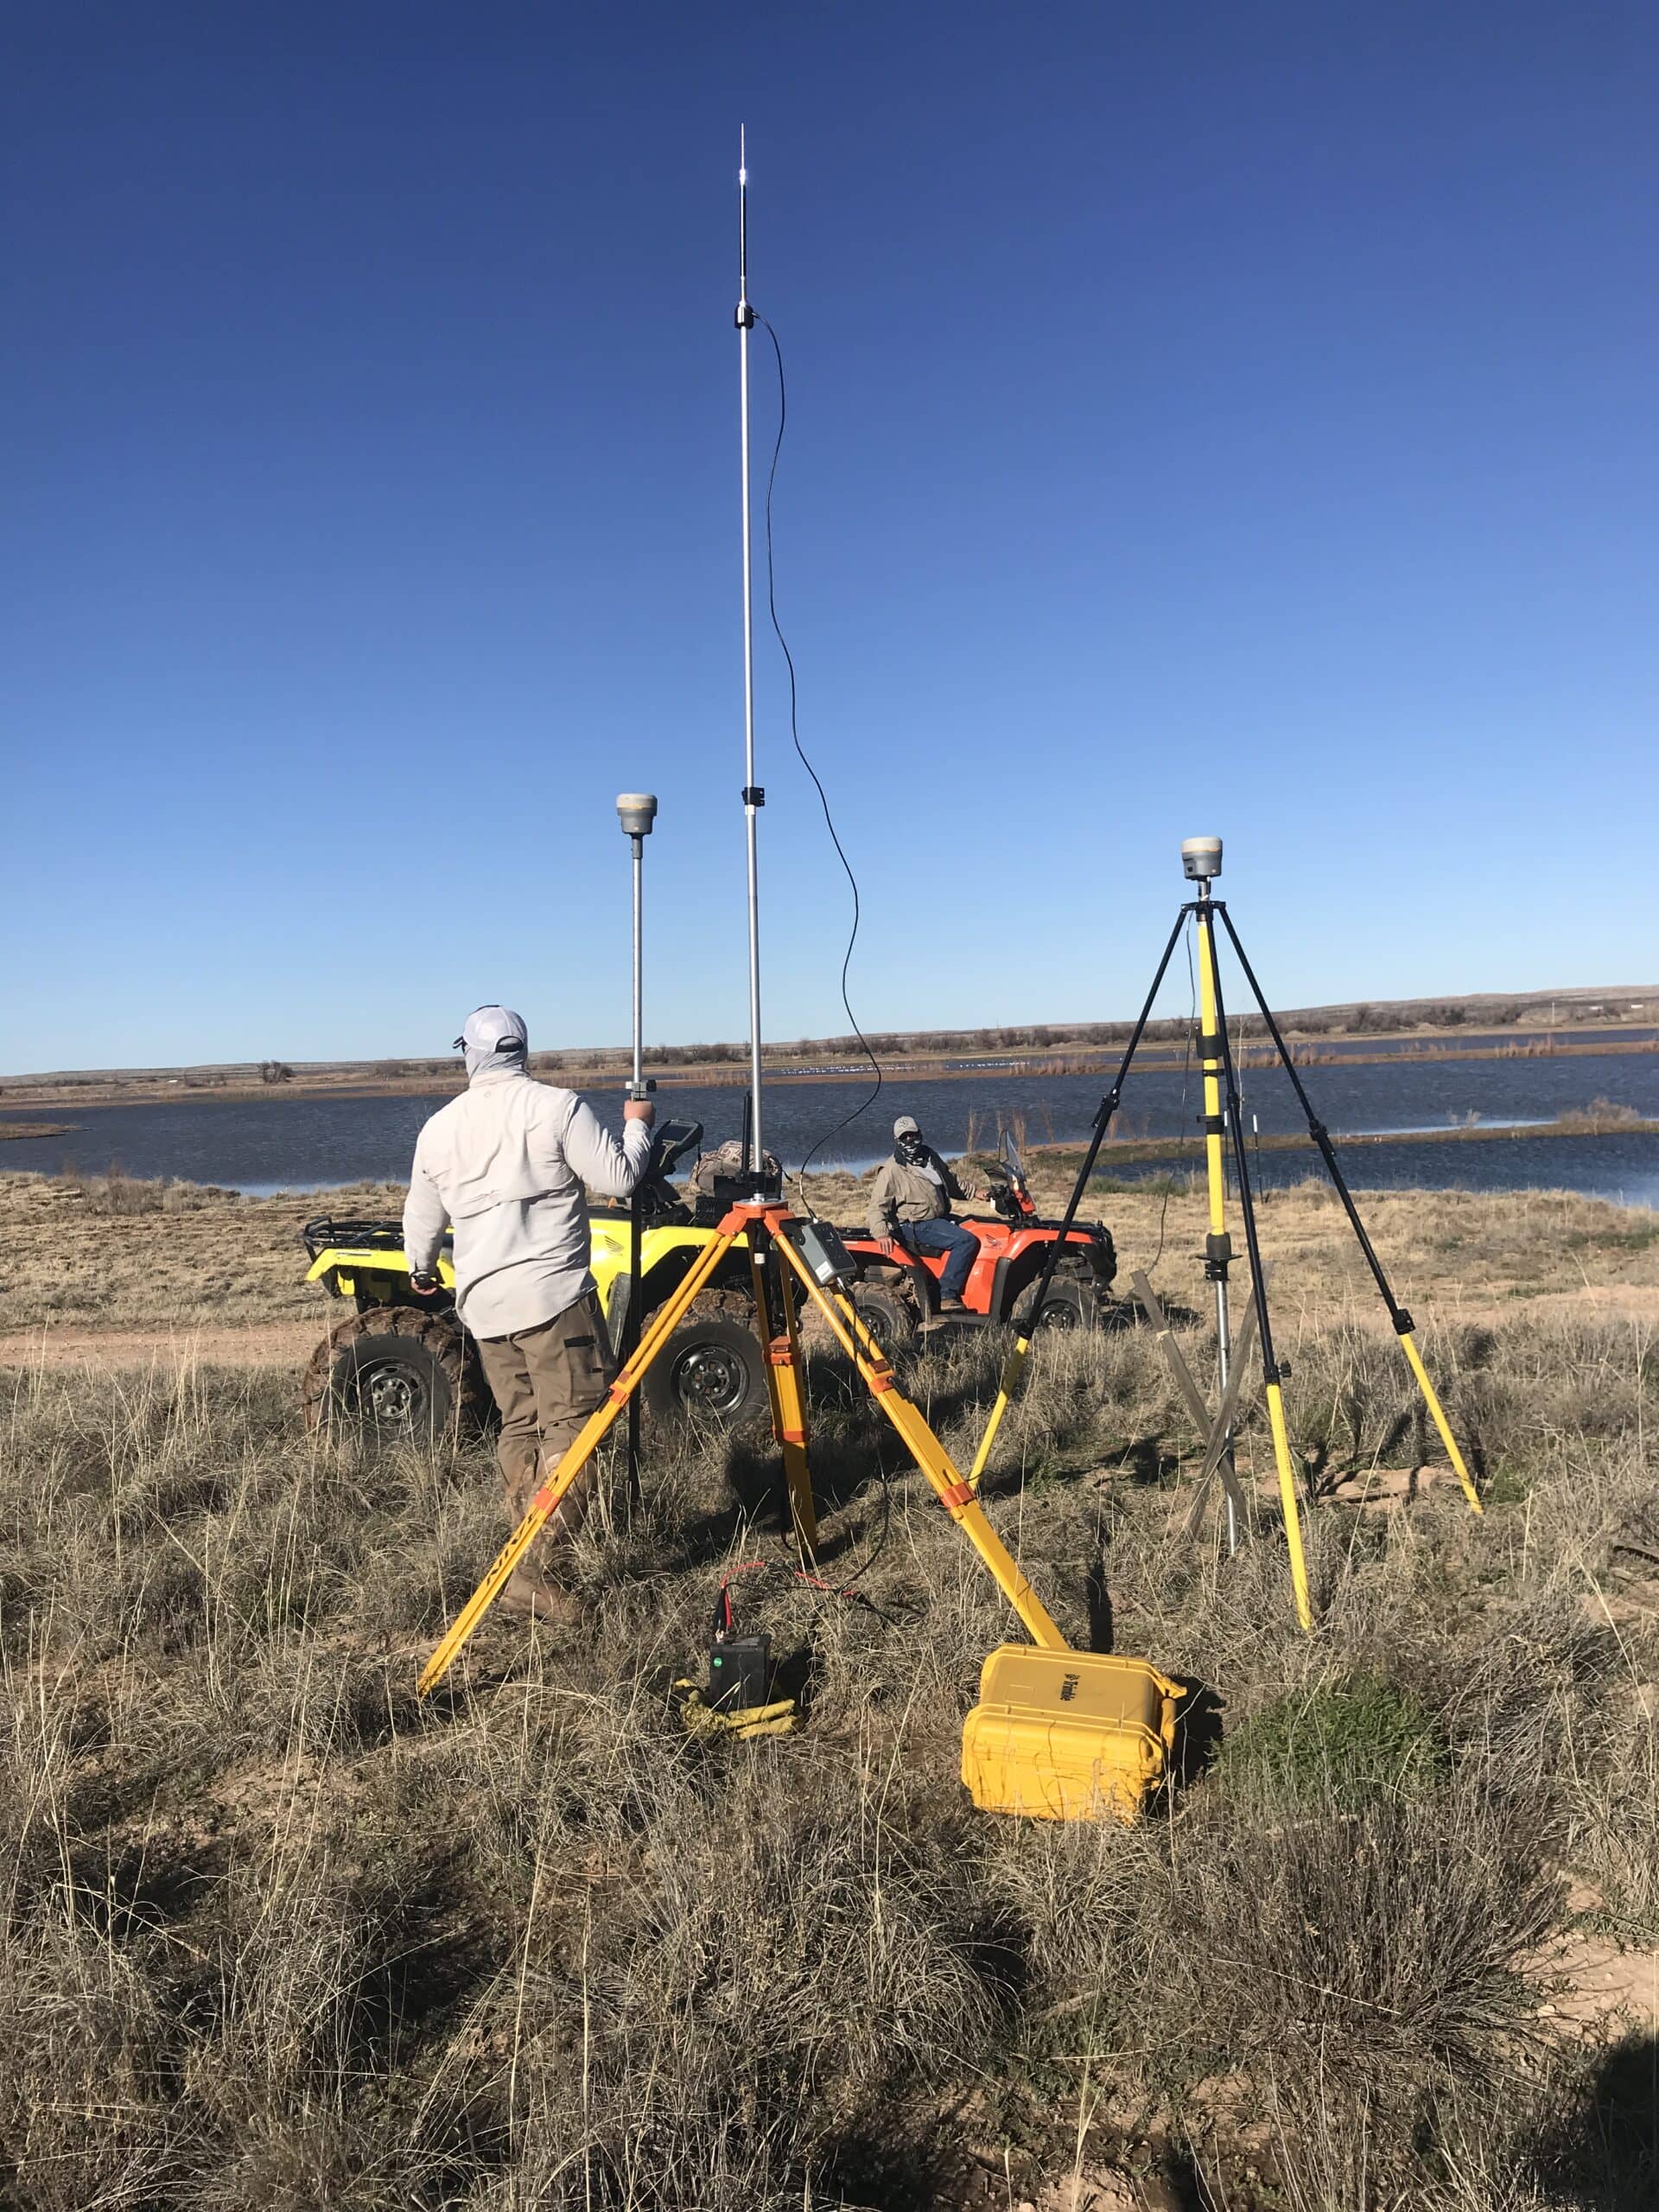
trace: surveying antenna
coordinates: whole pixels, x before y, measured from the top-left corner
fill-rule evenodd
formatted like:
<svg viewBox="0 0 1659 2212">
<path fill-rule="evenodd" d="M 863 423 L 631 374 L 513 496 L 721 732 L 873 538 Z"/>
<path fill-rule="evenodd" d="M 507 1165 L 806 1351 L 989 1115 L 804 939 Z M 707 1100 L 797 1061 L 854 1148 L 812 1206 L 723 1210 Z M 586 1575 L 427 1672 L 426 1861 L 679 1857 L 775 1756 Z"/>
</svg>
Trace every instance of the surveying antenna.
<svg viewBox="0 0 1659 2212">
<path fill-rule="evenodd" d="M 746 127 L 740 126 L 739 245 L 740 295 L 734 318 L 739 338 L 743 671 L 746 779 L 742 792 L 747 842 L 750 1051 L 750 1096 L 747 1168 L 751 1172 L 756 1199 L 770 1195 L 764 1187 L 761 1088 L 761 1023 L 758 847 L 758 811 L 765 803 L 765 791 L 755 780 L 755 754 L 750 405 L 750 337 L 756 318 L 748 299 Z"/>
<path fill-rule="evenodd" d="M 744 576 L 746 809 L 749 860 L 751 1014 L 750 1161 L 734 1192 L 715 1187 L 727 1211 L 677 1287 L 645 1323 L 637 1348 L 622 1363 L 606 1395 L 536 1492 L 523 1518 L 431 1655 L 418 1679 L 423 1697 L 436 1687 L 637 1391 L 653 1363 L 728 1256 L 747 1253 L 775 1436 L 782 1451 L 795 1542 L 810 1557 L 817 1543 L 817 1529 L 808 1459 L 808 1419 L 797 1315 L 802 1300 L 814 1307 L 838 1346 L 1041 1652 L 1066 1656 L 1051 1686 L 1054 1700 L 1071 1700 L 1078 1670 L 1114 1663 L 1071 1649 L 919 1408 L 903 1392 L 883 1351 L 857 1314 L 848 1288 L 853 1264 L 833 1230 L 792 1216 L 779 1189 L 768 1189 L 761 1147 L 758 897 L 755 816 L 765 795 L 754 784 L 748 435 L 747 333 L 755 321 L 747 287 L 747 168 L 741 139 L 740 199 L 741 296 L 735 320 L 741 339 Z"/>
</svg>

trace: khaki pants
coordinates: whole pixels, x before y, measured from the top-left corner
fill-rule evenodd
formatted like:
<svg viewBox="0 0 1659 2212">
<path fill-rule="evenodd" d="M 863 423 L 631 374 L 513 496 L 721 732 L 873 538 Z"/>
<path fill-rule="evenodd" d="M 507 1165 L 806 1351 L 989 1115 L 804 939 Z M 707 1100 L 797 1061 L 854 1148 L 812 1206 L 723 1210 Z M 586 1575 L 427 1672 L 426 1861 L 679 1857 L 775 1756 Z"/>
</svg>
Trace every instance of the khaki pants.
<svg viewBox="0 0 1659 2212">
<path fill-rule="evenodd" d="M 597 1294 L 591 1292 L 550 1320 L 533 1328 L 476 1342 L 486 1378 L 502 1419 L 498 1452 L 512 1526 L 521 1521 L 535 1493 L 605 1396 L 612 1374 L 608 1334 Z M 591 1496 L 591 1464 L 565 1494 L 558 1510 L 518 1570 L 523 1586 L 546 1580 L 550 1547 L 573 1535 L 587 1518 Z"/>
</svg>

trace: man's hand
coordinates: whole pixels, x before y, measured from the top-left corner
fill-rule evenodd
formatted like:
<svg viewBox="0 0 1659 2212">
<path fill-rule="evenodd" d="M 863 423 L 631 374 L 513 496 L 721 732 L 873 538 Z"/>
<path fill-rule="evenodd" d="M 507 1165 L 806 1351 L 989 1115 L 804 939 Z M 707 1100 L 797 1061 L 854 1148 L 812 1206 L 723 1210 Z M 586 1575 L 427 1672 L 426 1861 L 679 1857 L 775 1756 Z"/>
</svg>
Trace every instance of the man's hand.
<svg viewBox="0 0 1659 2212">
<path fill-rule="evenodd" d="M 649 1125 L 654 1121 L 654 1103 L 647 1099 L 629 1099 L 625 1102 L 623 1109 L 625 1121 L 641 1121 Z"/>
<path fill-rule="evenodd" d="M 417 1297 L 429 1298 L 441 1288 L 441 1280 L 435 1273 L 411 1271 L 409 1278 L 411 1289 Z"/>
<path fill-rule="evenodd" d="M 982 1187 L 971 1192 L 970 1196 L 973 1202 L 984 1204 L 994 1202 L 995 1192 L 988 1187 Z"/>
<path fill-rule="evenodd" d="M 894 1260 L 901 1256 L 901 1248 L 896 1236 L 889 1234 L 876 1240 L 878 1250 L 888 1260 Z"/>
</svg>

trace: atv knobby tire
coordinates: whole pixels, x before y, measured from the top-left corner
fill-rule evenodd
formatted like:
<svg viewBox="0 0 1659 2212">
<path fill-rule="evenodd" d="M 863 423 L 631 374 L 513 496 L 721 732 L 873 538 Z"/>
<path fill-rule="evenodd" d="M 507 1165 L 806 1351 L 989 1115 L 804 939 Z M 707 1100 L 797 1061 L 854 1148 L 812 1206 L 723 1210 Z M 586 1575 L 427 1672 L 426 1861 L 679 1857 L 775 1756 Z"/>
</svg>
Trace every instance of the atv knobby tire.
<svg viewBox="0 0 1659 2212">
<path fill-rule="evenodd" d="M 1021 1334 L 1028 1337 L 1033 1333 L 1033 1325 L 1043 1330 L 1093 1330 L 1100 1325 L 1100 1301 L 1094 1285 L 1076 1276 L 1057 1274 L 1051 1284 L 1040 1317 L 1035 1315 L 1035 1302 L 1039 1285 L 1034 1283 L 1016 1304 L 1014 1323 Z"/>
<path fill-rule="evenodd" d="M 852 1302 L 859 1318 L 885 1355 L 891 1357 L 914 1336 L 918 1325 L 913 1302 L 888 1284 L 861 1281 L 852 1287 Z"/>
<path fill-rule="evenodd" d="M 691 1316 L 663 1344 L 639 1387 L 649 1415 L 665 1423 L 738 1427 L 770 1411 L 763 1347 L 751 1324 L 721 1313 L 702 1317 L 695 1306 Z"/>
<path fill-rule="evenodd" d="M 476 1355 L 460 1327 L 450 1318 L 404 1306 L 385 1306 L 351 1316 L 337 1326 L 314 1353 L 303 1377 L 301 1402 L 308 1427 L 353 1427 L 385 1438 L 407 1437 L 425 1442 L 452 1430 L 474 1431 L 481 1424 L 490 1402 Z"/>
</svg>

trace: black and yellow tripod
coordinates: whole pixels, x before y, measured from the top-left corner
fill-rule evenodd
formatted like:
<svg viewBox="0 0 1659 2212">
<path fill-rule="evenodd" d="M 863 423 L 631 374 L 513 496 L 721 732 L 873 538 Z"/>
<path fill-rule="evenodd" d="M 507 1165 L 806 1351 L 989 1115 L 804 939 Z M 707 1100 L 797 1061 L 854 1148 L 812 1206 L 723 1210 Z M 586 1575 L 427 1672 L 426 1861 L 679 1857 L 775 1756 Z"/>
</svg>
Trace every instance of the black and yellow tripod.
<svg viewBox="0 0 1659 2212">
<path fill-rule="evenodd" d="M 1313 1626 L 1298 1499 L 1286 1427 L 1281 1382 L 1286 1370 L 1274 1353 L 1238 1085 L 1216 954 L 1215 920 L 1219 917 L 1383 1302 L 1409 1367 L 1472 1511 L 1483 1511 L 1479 1496 L 1416 1345 L 1412 1317 L 1395 1298 L 1338 1163 L 1327 1128 L 1319 1120 L 1223 900 L 1211 897 L 1211 882 L 1221 871 L 1222 842 L 1217 836 L 1188 839 L 1182 846 L 1183 873 L 1198 886 L 1197 896 L 1181 906 L 1113 1083 L 1101 1103 L 1072 1192 L 1030 1310 L 1040 1314 L 1053 1269 L 1121 1102 L 1122 1090 L 1174 951 L 1191 919 L 1198 937 L 1201 1063 L 1209 1217 L 1204 1265 L 1215 1293 L 1220 1405 L 1210 1421 L 1172 1339 L 1166 1344 L 1178 1378 L 1208 1441 L 1191 1525 L 1195 1525 L 1210 1479 L 1221 1478 L 1232 1536 L 1240 1498 L 1230 1469 L 1234 1427 L 1249 1333 L 1256 1334 L 1298 1619 L 1306 1631 Z M 1229 1278 L 1234 1251 L 1226 1224 L 1226 1159 L 1230 1151 L 1249 1264 L 1251 1309 L 1236 1338 L 1229 1327 Z M 969 1478 L 976 1489 L 1031 1347 L 1022 1336 L 1010 1355 Z M 1161 1313 L 1143 1278 L 1135 1278 L 1136 1292 L 1165 1338 Z"/>
</svg>

